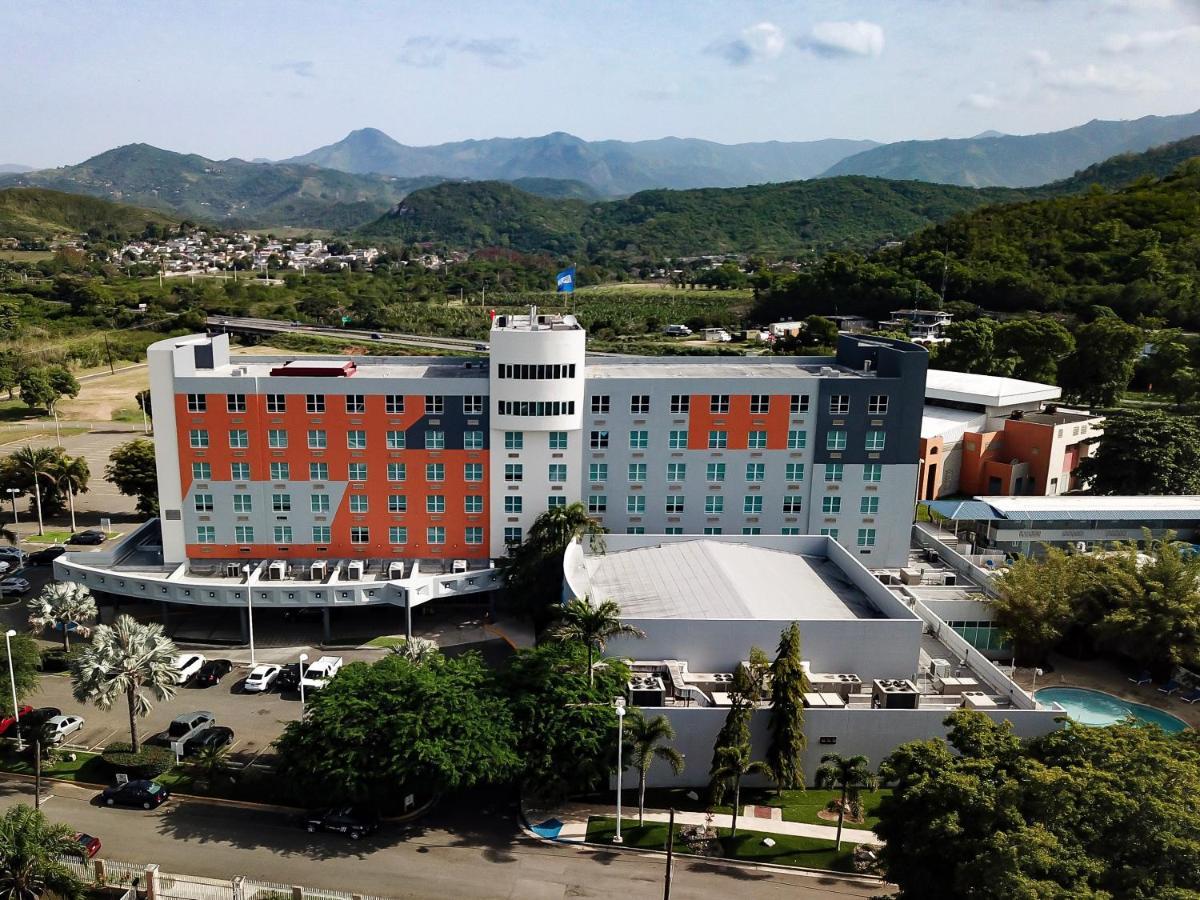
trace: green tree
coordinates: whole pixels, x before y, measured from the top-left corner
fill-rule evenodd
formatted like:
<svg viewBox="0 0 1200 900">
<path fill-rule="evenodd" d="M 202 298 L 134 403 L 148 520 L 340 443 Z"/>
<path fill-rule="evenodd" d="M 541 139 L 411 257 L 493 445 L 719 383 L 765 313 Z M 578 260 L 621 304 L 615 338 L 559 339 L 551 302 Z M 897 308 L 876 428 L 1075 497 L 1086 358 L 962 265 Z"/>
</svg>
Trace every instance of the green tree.
<svg viewBox="0 0 1200 900">
<path fill-rule="evenodd" d="M 725 786 L 725 791 L 732 791 L 732 817 L 730 838 L 735 838 L 737 834 L 737 825 L 740 809 L 740 792 L 743 779 L 749 775 L 758 774 L 770 776 L 770 769 L 766 762 L 752 760 L 752 751 L 748 731 L 743 735 L 739 733 L 739 741 L 717 748 L 717 764 L 713 774 L 714 779 Z"/>
<path fill-rule="evenodd" d="M 1091 491 L 1098 494 L 1132 495 L 1141 494 L 1200 494 L 1200 429 L 1192 420 L 1159 411 L 1120 411 L 1107 416 L 1104 423 L 1105 433 L 1095 456 L 1081 460 L 1075 471 L 1078 477 L 1086 481 Z"/>
<path fill-rule="evenodd" d="M 729 693 L 730 707 L 723 724 L 715 740 L 711 766 L 709 790 L 711 802 L 718 805 L 722 802 L 730 784 L 729 780 L 719 774 L 726 763 L 726 750 L 750 745 L 750 724 L 753 711 L 764 697 L 766 679 L 770 670 L 770 660 L 761 648 L 752 647 L 747 662 L 735 670 Z"/>
<path fill-rule="evenodd" d="M 844 818 L 848 804 L 859 805 L 861 790 L 872 791 L 877 788 L 877 779 L 870 770 L 868 759 L 862 755 L 844 757 L 835 753 L 822 755 L 821 764 L 815 774 L 815 782 L 818 787 L 840 789 L 841 795 L 838 818 L 836 849 L 840 851 Z"/>
<path fill-rule="evenodd" d="M 52 410 L 54 403 L 59 396 L 51 385 L 47 370 L 41 367 L 24 369 L 18 376 L 17 382 L 23 402 L 31 409 L 44 409 L 48 412 Z"/>
<path fill-rule="evenodd" d="M 73 398 L 77 397 L 80 390 L 80 384 L 73 374 L 66 368 L 60 365 L 55 365 L 48 368 L 46 372 L 47 380 L 54 397 L 47 411 L 53 412 L 56 404 L 63 396 Z"/>
<path fill-rule="evenodd" d="M 1135 363 L 1144 344 L 1144 336 L 1141 329 L 1125 323 L 1113 316 L 1103 316 L 1076 330 L 1076 349 L 1063 362 L 1060 384 L 1072 400 L 1090 405 L 1113 406 L 1121 395 L 1128 387 L 1133 375 Z"/>
<path fill-rule="evenodd" d="M 578 643 L 586 648 L 588 684 L 593 684 L 596 657 L 602 656 L 607 641 L 618 636 L 644 638 L 644 633 L 636 627 L 620 621 L 620 609 L 616 601 L 606 600 L 594 605 L 586 597 L 572 599 L 561 608 L 561 621 L 550 629 L 549 636 L 552 640 Z"/>
<path fill-rule="evenodd" d="M 75 831 L 70 825 L 50 823 L 39 810 L 24 804 L 19 804 L 6 811 L 0 821 L 0 895 L 9 900 L 39 900 L 43 897 L 78 899 L 85 896 L 85 886 L 63 861 L 63 857 L 85 858 L 86 854 L 76 837 Z"/>
<path fill-rule="evenodd" d="M 158 514 L 158 485 L 153 441 L 144 439 L 136 439 L 115 448 L 110 455 L 105 474 L 106 480 L 115 485 L 120 493 L 137 498 L 137 510 L 140 514 L 151 516 Z"/>
<path fill-rule="evenodd" d="M 110 625 L 96 625 L 91 643 L 82 647 L 71 664 L 74 698 L 80 703 L 92 703 L 104 711 L 110 709 L 121 696 L 127 703 L 132 753 L 140 753 L 141 745 L 137 719 L 148 715 L 153 707 L 148 694 L 161 702 L 173 697 L 179 685 L 179 677 L 174 665 L 176 648 L 158 623 L 141 623 L 127 615 L 121 615 Z"/>
<path fill-rule="evenodd" d="M 944 332 L 948 342 L 937 347 L 934 362 L 938 368 L 975 374 L 996 375 L 1009 373 L 1000 371 L 1001 367 L 1012 364 L 1001 361 L 997 356 L 996 339 L 997 323 L 987 318 L 968 321 L 956 321 L 947 326 Z"/>
<path fill-rule="evenodd" d="M 50 626 L 61 627 L 64 651 L 70 652 L 70 630 L 73 625 L 80 635 L 86 637 L 91 632 L 87 624 L 99 615 L 96 602 L 88 588 L 72 582 L 52 582 L 36 597 L 31 599 L 28 604 L 30 625 L 38 630 Z"/>
<path fill-rule="evenodd" d="M 684 770 L 684 756 L 676 749 L 668 744 L 675 739 L 675 731 L 666 715 L 660 715 L 648 720 L 639 708 L 633 708 L 627 716 L 624 728 L 627 742 L 631 745 L 631 763 L 638 773 L 639 825 L 644 824 L 645 790 L 649 770 L 656 759 L 666 763 L 676 776 Z"/>
<path fill-rule="evenodd" d="M 59 492 L 66 496 L 70 513 L 71 530 L 76 531 L 76 522 L 74 497 L 78 494 L 87 492 L 90 475 L 90 469 L 85 456 L 71 457 L 62 452 L 57 457 L 50 467 L 49 477 Z"/>
<path fill-rule="evenodd" d="M 801 634 L 798 622 L 793 622 L 782 633 L 776 656 L 770 668 L 772 701 L 768 725 L 769 741 L 765 757 L 777 789 L 803 789 L 805 782 L 803 767 L 803 752 L 808 745 L 804 730 L 804 710 L 803 695 L 811 689 L 802 663 L 801 650 Z"/>
<path fill-rule="evenodd" d="M 19 633 L 0 646 L 0 691 L 4 692 L 0 700 L 0 707 L 12 714 L 13 679 L 10 679 L 9 666 L 9 646 L 11 646 L 12 667 L 15 678 L 16 694 L 18 703 L 22 702 L 40 688 L 38 673 L 41 663 L 41 651 L 36 641 L 28 635 Z"/>
<path fill-rule="evenodd" d="M 1076 614 L 1077 601 L 1087 587 L 1081 558 L 1069 555 L 1061 549 L 1046 547 L 1043 558 L 1021 556 L 993 580 L 998 595 L 992 604 L 994 619 L 1011 640 L 1019 657 L 1033 664 L 1040 664 L 1059 643 Z"/>
<path fill-rule="evenodd" d="M 562 555 L 568 544 L 577 536 L 592 541 L 595 549 L 602 548 L 604 528 L 588 514 L 583 504 L 576 502 L 563 507 L 554 507 L 541 514 L 534 520 L 523 543 L 511 549 L 505 570 L 507 595 L 516 599 L 523 609 L 539 621 L 544 622 L 548 609 L 562 597 Z"/>
<path fill-rule="evenodd" d="M 802 339 L 805 346 L 814 347 L 832 347 L 836 346 L 839 334 L 837 325 L 834 321 L 819 315 L 812 315 L 805 318 Z"/>
<path fill-rule="evenodd" d="M 400 639 L 389 647 L 389 651 L 415 665 L 425 664 L 440 654 L 440 648 L 436 642 L 425 638 L 414 637 Z"/>
<path fill-rule="evenodd" d="M 44 534 L 42 511 L 42 488 L 43 480 L 54 481 L 52 473 L 60 456 L 52 448 L 27 445 L 13 452 L 9 458 L 16 473 L 29 479 L 33 486 L 35 496 L 39 535 Z"/>
<path fill-rule="evenodd" d="M 1055 320 L 1045 317 L 1012 320 L 1002 324 L 996 328 L 996 349 L 998 357 L 1015 359 L 1011 372 L 1014 377 L 1044 383 L 1055 383 L 1060 361 L 1075 348 L 1076 342 L 1070 333 Z"/>
</svg>

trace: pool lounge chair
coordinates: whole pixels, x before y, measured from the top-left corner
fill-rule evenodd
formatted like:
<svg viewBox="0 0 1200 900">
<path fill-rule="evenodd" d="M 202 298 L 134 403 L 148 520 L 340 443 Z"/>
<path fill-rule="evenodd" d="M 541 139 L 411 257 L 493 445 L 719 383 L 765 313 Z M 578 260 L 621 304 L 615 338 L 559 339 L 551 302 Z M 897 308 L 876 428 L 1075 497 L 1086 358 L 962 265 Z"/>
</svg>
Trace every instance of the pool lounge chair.
<svg viewBox="0 0 1200 900">
<path fill-rule="evenodd" d="M 1200 688 L 1192 688 L 1189 692 L 1179 695 L 1179 699 L 1186 703 L 1193 704 L 1200 700 Z"/>
<path fill-rule="evenodd" d="M 1151 672 L 1148 670 L 1142 670 L 1136 677 L 1132 676 L 1128 677 L 1128 680 L 1138 685 L 1150 684 L 1152 680 Z"/>
<path fill-rule="evenodd" d="M 1183 686 L 1180 682 L 1173 678 L 1172 678 L 1164 685 L 1159 687 L 1158 691 L 1168 695 L 1170 695 L 1180 690 Z"/>
</svg>

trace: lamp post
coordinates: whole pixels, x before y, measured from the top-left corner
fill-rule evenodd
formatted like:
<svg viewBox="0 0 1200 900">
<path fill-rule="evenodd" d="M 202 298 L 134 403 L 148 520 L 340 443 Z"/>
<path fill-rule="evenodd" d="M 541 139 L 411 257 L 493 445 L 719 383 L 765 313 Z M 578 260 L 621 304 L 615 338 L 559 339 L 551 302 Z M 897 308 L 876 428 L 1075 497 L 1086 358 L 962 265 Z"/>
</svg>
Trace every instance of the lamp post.
<svg viewBox="0 0 1200 900">
<path fill-rule="evenodd" d="M 616 829 L 613 841 L 614 845 L 623 843 L 621 832 L 622 800 L 622 781 L 623 767 L 622 760 L 623 738 L 623 721 L 626 711 L 626 702 L 624 698 L 617 698 L 614 702 L 616 714 L 618 718 L 617 782 L 616 807 Z"/>
<path fill-rule="evenodd" d="M 1030 690 L 1031 698 L 1036 691 L 1036 685 L 1037 677 L 1044 674 L 1043 670 L 1039 667 L 1034 669 L 1031 691 Z"/>
<path fill-rule="evenodd" d="M 20 724 L 20 714 L 15 683 L 15 674 L 11 646 L 11 638 L 16 636 L 17 631 L 10 629 L 5 632 L 7 654 L 13 705 L 14 709 L 15 725 L 17 736 L 18 751 L 23 751 L 24 747 Z"/>
<path fill-rule="evenodd" d="M 19 488 L 7 488 L 7 493 L 9 494 L 13 509 L 14 523 L 14 531 L 20 532 L 19 531 L 19 520 L 16 501 L 17 497 L 21 492 Z M 19 544 L 19 532 L 17 538 Z"/>
<path fill-rule="evenodd" d="M 304 664 L 308 659 L 308 655 L 305 653 L 301 653 L 299 657 L 299 671 L 300 679 L 299 684 L 300 698 L 302 706 L 302 714 L 303 714 L 305 703 L 305 696 L 303 680 L 304 678 Z"/>
<path fill-rule="evenodd" d="M 252 668 L 256 666 L 252 600 L 252 590 L 247 582 L 247 596 L 248 628 L 249 642 Z"/>
</svg>

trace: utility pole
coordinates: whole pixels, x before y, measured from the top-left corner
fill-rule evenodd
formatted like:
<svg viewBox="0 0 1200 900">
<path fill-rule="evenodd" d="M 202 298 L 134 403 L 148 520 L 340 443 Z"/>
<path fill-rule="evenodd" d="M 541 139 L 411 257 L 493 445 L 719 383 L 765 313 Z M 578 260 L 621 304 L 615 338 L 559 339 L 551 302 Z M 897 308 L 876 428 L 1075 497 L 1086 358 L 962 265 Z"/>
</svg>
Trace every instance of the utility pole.
<svg viewBox="0 0 1200 900">
<path fill-rule="evenodd" d="M 41 742 L 40 736 L 34 738 L 35 770 L 35 809 L 40 809 L 41 791 Z"/>
<path fill-rule="evenodd" d="M 110 374 L 115 374 L 115 370 L 111 350 L 107 336 L 105 333 L 103 337 L 106 350 L 106 354 L 110 368 Z"/>
<path fill-rule="evenodd" d="M 664 900 L 670 900 L 672 883 L 673 856 L 674 834 L 674 819 L 675 811 L 673 807 L 669 809 L 669 815 L 665 880 L 664 891 Z"/>
</svg>

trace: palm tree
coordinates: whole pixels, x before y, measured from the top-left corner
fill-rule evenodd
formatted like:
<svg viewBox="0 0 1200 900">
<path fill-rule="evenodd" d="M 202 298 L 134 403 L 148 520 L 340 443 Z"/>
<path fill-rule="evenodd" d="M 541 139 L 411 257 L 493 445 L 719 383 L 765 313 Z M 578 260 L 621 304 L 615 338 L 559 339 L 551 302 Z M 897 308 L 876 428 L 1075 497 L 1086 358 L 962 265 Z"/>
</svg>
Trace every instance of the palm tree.
<svg viewBox="0 0 1200 900">
<path fill-rule="evenodd" d="M 648 772 L 655 759 L 660 759 L 670 766 L 676 776 L 684 770 L 684 757 L 678 750 L 666 744 L 675 738 L 675 732 L 667 717 L 662 714 L 648 721 L 639 709 L 634 708 L 627 718 L 625 728 L 628 740 L 632 747 L 631 760 L 638 773 L 639 825 L 644 824 L 645 792 Z"/>
<path fill-rule="evenodd" d="M 229 770 L 228 755 L 229 749 L 228 745 L 210 745 L 205 747 L 191 760 L 189 767 L 200 780 L 206 781 L 210 789 L 217 779 Z"/>
<path fill-rule="evenodd" d="M 815 774 L 815 782 L 819 788 L 841 788 L 841 802 L 839 810 L 837 832 L 837 850 L 840 850 L 844 818 L 848 800 L 857 804 L 862 790 L 874 791 L 878 783 L 876 776 L 869 770 L 869 760 L 863 754 L 846 758 L 834 753 L 822 755 L 821 764 Z"/>
<path fill-rule="evenodd" d="M 91 702 L 104 710 L 110 709 L 118 697 L 124 695 L 128 704 L 132 751 L 137 754 L 141 747 L 136 718 L 147 716 L 152 707 L 144 689 L 160 701 L 171 699 L 178 686 L 178 673 L 174 666 L 175 646 L 167 637 L 158 623 L 141 623 L 127 615 L 121 615 L 111 626 L 99 625 L 95 628 L 92 643 L 84 648 L 71 665 L 74 697 L 78 702 Z"/>
<path fill-rule="evenodd" d="M 78 584 L 56 582 L 48 585 L 39 596 L 31 599 L 28 604 L 30 625 L 41 630 L 49 625 L 62 626 L 64 651 L 70 652 L 69 634 L 72 624 L 82 636 L 87 637 L 91 630 L 84 623 L 98 617 L 97 605 L 89 589 Z"/>
<path fill-rule="evenodd" d="M 549 635 L 552 640 L 567 642 L 576 642 L 584 644 L 587 650 L 587 668 L 590 687 L 594 685 L 594 660 L 596 655 L 602 653 L 606 643 L 610 638 L 618 636 L 645 637 L 644 632 L 634 626 L 622 623 L 619 618 L 620 609 L 617 603 L 611 599 L 594 606 L 585 597 L 571 599 L 561 610 L 562 621 L 550 630 Z"/>
<path fill-rule="evenodd" d="M 70 513 L 71 527 L 73 533 L 76 529 L 76 522 L 74 502 L 74 494 L 86 492 L 88 481 L 90 477 L 90 470 L 85 457 L 70 457 L 62 454 L 52 466 L 50 472 L 50 477 L 61 491 L 66 494 Z"/>
<path fill-rule="evenodd" d="M 58 459 L 58 454 L 54 449 L 47 447 L 34 447 L 27 445 L 20 448 L 10 455 L 16 472 L 31 479 L 34 486 L 39 535 L 44 535 L 40 483 L 40 479 L 45 478 L 52 480 L 51 470 Z"/>
<path fill-rule="evenodd" d="M 389 647 L 390 652 L 405 659 L 414 665 L 419 666 L 424 665 L 439 655 L 440 649 L 435 641 L 424 638 L 415 637 L 400 639 Z"/>
<path fill-rule="evenodd" d="M 0 895 L 7 900 L 35 900 L 44 896 L 75 898 L 83 896 L 84 886 L 60 859 L 65 856 L 84 857 L 85 853 L 78 841 L 73 828 L 67 825 L 50 823 L 40 811 L 23 804 L 11 808 L 0 819 Z"/>
<path fill-rule="evenodd" d="M 557 549 L 559 553 L 571 540 L 580 535 L 596 538 L 604 534 L 604 528 L 593 518 L 589 515 L 585 506 L 578 501 L 565 506 L 553 507 L 540 514 L 531 526 L 527 538 L 529 542 Z"/>
<path fill-rule="evenodd" d="M 742 779 L 747 775 L 756 774 L 770 775 L 769 766 L 764 762 L 751 759 L 751 745 L 747 742 L 721 747 L 717 751 L 717 766 L 713 773 L 714 779 L 732 786 L 733 792 L 733 802 L 731 838 L 735 837 L 740 804 L 740 791 Z"/>
</svg>

